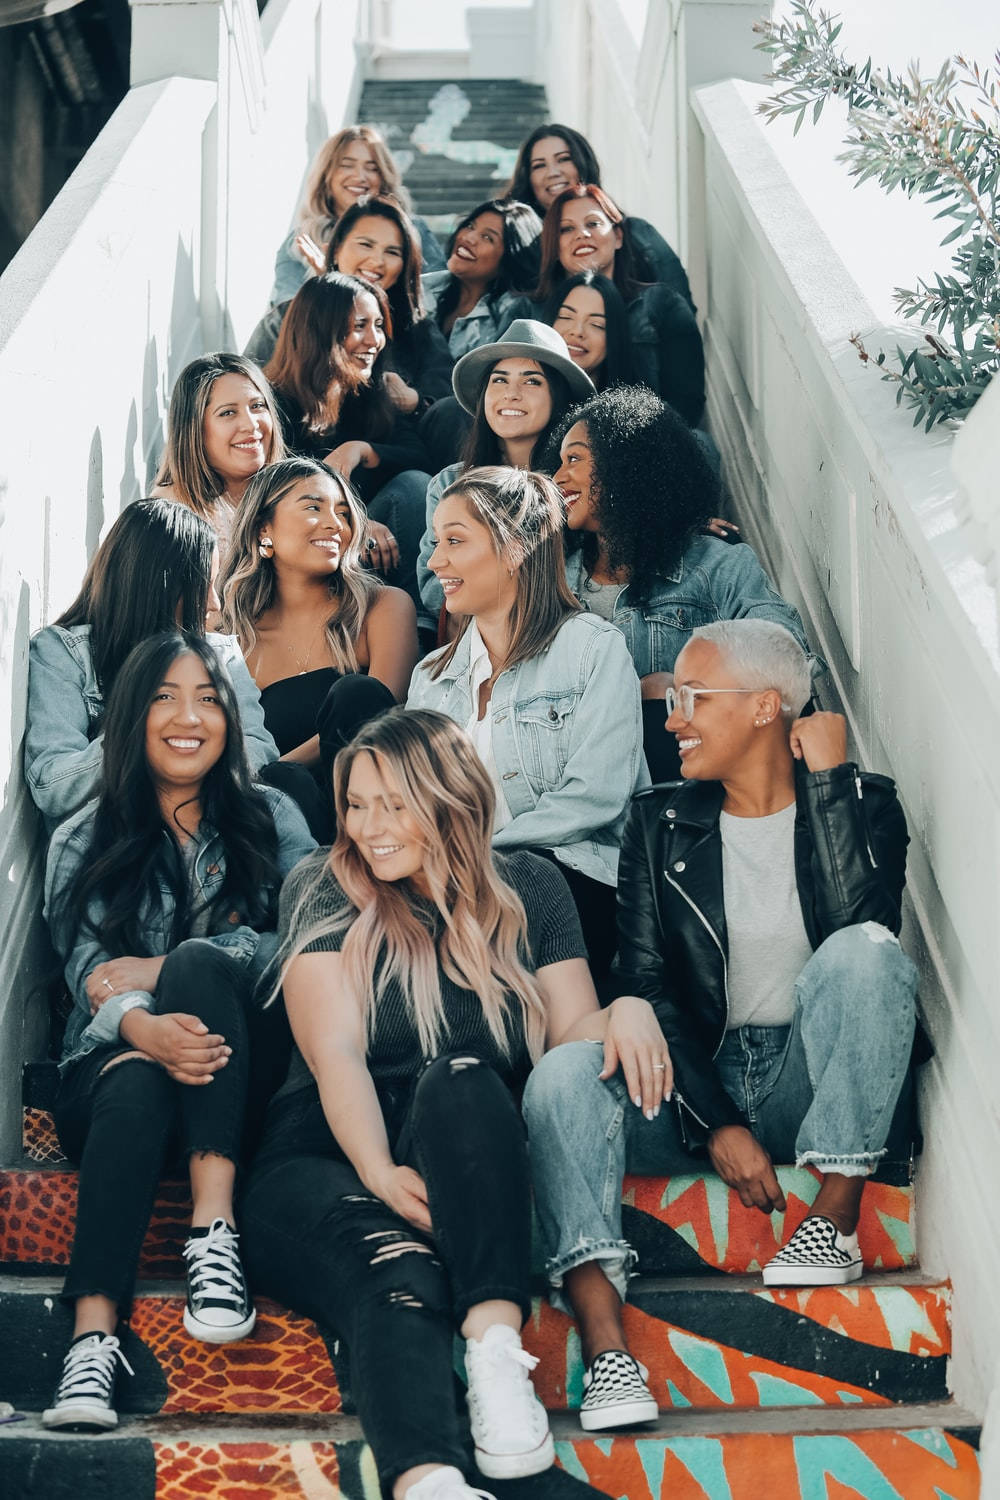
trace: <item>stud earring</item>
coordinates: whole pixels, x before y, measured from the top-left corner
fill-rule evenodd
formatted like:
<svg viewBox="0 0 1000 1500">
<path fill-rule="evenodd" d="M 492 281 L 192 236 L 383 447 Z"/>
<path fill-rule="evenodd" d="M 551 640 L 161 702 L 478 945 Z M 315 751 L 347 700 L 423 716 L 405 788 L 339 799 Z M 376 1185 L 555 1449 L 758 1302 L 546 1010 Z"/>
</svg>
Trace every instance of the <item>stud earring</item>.
<svg viewBox="0 0 1000 1500">
<path fill-rule="evenodd" d="M 273 541 L 269 538 L 262 538 L 259 542 L 258 548 L 259 554 L 262 558 L 267 559 L 271 558 L 273 554 Z"/>
</svg>

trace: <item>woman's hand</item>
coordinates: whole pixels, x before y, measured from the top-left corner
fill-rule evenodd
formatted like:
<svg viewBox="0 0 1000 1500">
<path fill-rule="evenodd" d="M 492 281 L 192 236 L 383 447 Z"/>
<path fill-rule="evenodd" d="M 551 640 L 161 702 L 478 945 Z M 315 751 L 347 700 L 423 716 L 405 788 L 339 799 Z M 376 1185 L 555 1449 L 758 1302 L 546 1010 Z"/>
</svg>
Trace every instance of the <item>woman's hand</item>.
<svg viewBox="0 0 1000 1500">
<path fill-rule="evenodd" d="M 658 1115 L 661 1104 L 670 1098 L 673 1085 L 673 1072 L 668 1047 L 652 1007 L 647 1001 L 635 996 L 624 996 L 615 1000 L 609 1008 L 604 1045 L 604 1067 L 599 1077 L 609 1079 L 621 1065 L 630 1099 L 651 1120 Z"/>
<path fill-rule="evenodd" d="M 726 541 L 739 541 L 741 537 L 740 528 L 737 524 L 718 517 L 711 517 L 701 529 L 703 534 L 716 536 Z"/>
<path fill-rule="evenodd" d="M 391 1161 L 367 1179 L 366 1184 L 376 1196 L 401 1217 L 425 1233 L 432 1233 L 432 1225 L 428 1205 L 426 1185 L 418 1173 L 408 1166 L 399 1166 Z"/>
<path fill-rule="evenodd" d="M 847 758 L 847 745 L 846 722 L 844 716 L 830 712 L 818 712 L 813 715 L 797 719 L 792 726 L 790 734 L 790 747 L 795 758 L 804 760 L 808 771 L 813 772 L 831 769 L 844 763 Z"/>
<path fill-rule="evenodd" d="M 769 1154 L 746 1127 L 739 1124 L 719 1127 L 708 1136 L 707 1148 L 714 1169 L 726 1184 L 737 1191 L 742 1203 L 747 1207 L 755 1207 L 768 1214 L 774 1211 L 785 1212 L 786 1200 L 776 1176 Z"/>
<path fill-rule="evenodd" d="M 371 444 L 362 440 L 351 440 L 341 444 L 325 456 L 324 462 L 349 479 L 356 467 L 374 468 L 378 466 L 380 461 Z"/>
<path fill-rule="evenodd" d="M 155 1014 L 137 1007 L 123 1017 L 119 1031 L 125 1041 L 157 1060 L 175 1081 L 189 1085 L 203 1085 L 211 1082 L 214 1074 L 226 1065 L 232 1052 L 221 1035 L 209 1033 L 207 1027 L 198 1017 L 183 1013 Z"/>
<path fill-rule="evenodd" d="M 361 553 L 361 562 L 384 572 L 389 571 L 398 566 L 400 554 L 397 540 L 389 528 L 382 523 L 369 519 L 366 522 L 367 539 Z M 367 544 L 372 541 L 376 544 L 373 548 Z"/>
<path fill-rule="evenodd" d="M 97 965 L 86 978 L 85 985 L 92 1016 L 104 1003 L 115 995 L 137 990 L 154 994 L 165 957 L 143 958 L 131 956 L 106 961 Z"/>
<path fill-rule="evenodd" d="M 294 247 L 310 270 L 317 275 L 323 275 L 326 270 L 326 254 L 323 248 L 307 234 L 299 233 L 295 238 Z"/>
<path fill-rule="evenodd" d="M 385 388 L 390 399 L 396 408 L 405 414 L 412 414 L 417 408 L 420 400 L 418 392 L 410 386 L 395 371 L 390 371 L 385 374 L 384 381 Z"/>
<path fill-rule="evenodd" d="M 641 700 L 646 701 L 664 701 L 667 688 L 673 685 L 673 673 L 663 671 L 648 674 L 640 678 Z"/>
</svg>

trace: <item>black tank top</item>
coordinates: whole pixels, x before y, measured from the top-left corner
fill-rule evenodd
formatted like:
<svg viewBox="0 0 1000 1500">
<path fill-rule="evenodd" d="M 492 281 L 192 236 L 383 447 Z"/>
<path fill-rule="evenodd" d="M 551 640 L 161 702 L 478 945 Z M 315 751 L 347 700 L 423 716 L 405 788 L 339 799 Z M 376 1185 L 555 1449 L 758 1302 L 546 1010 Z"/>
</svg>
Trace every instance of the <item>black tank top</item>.
<svg viewBox="0 0 1000 1500">
<path fill-rule="evenodd" d="M 328 692 L 341 673 L 331 667 L 324 667 L 275 681 L 260 691 L 260 700 L 266 727 L 276 742 L 280 755 L 284 755 L 317 734 L 317 717 Z"/>
</svg>

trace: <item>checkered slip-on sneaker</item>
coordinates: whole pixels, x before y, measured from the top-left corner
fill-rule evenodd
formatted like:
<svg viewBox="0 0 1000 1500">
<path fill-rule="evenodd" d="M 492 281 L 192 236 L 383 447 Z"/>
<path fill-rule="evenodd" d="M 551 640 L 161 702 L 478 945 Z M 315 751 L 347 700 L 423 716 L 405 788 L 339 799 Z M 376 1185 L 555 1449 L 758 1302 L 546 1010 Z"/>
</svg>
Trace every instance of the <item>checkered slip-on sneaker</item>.
<svg viewBox="0 0 1000 1500">
<path fill-rule="evenodd" d="M 580 1421 L 583 1430 L 596 1431 L 655 1421 L 659 1414 L 657 1404 L 646 1383 L 648 1371 L 624 1350 L 611 1350 L 597 1355 L 583 1377 L 584 1394 L 580 1410 Z"/>
<path fill-rule="evenodd" d="M 822 1216 L 810 1216 L 801 1223 L 788 1242 L 763 1269 L 763 1283 L 768 1286 L 816 1286 L 839 1285 L 859 1279 L 864 1271 L 856 1233 L 845 1237 L 832 1221 Z"/>
</svg>

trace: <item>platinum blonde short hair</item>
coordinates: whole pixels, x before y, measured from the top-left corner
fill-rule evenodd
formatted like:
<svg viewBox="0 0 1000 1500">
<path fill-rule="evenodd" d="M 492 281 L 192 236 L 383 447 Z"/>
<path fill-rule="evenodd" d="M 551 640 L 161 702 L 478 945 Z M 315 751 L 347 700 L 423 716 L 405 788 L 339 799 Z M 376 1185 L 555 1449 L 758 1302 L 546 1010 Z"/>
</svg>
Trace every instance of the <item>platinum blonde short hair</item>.
<svg viewBox="0 0 1000 1500">
<path fill-rule="evenodd" d="M 689 640 L 704 640 L 714 645 L 741 686 L 750 689 L 777 689 L 781 696 L 783 713 L 796 718 L 811 696 L 811 669 L 806 652 L 787 628 L 774 622 L 758 618 L 746 618 L 720 621 L 696 628 Z"/>
</svg>

